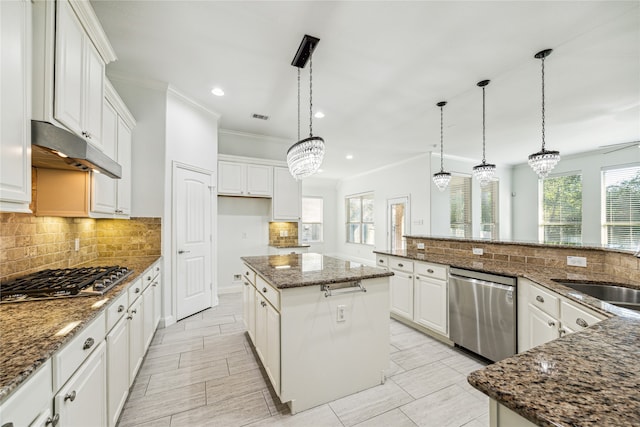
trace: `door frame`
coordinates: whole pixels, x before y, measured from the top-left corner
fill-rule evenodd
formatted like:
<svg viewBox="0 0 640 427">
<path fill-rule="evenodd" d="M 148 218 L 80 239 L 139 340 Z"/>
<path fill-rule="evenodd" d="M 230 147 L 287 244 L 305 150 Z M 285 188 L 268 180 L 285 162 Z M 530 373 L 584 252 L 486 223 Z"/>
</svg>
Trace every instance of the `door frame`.
<svg viewBox="0 0 640 427">
<path fill-rule="evenodd" d="M 400 202 L 405 202 L 406 204 L 405 224 L 406 228 L 405 230 L 405 234 L 411 234 L 411 198 L 409 193 L 404 195 L 400 195 L 388 198 L 387 200 L 386 215 L 386 229 L 387 239 L 386 237 L 387 248 L 391 249 L 391 235 L 392 235 L 390 227 L 391 219 L 391 205 Z"/>
<path fill-rule="evenodd" d="M 207 175 L 209 175 L 212 185 L 210 186 L 211 206 L 211 239 L 210 243 L 211 251 L 211 266 L 212 296 L 211 307 L 218 305 L 217 285 L 215 273 L 217 269 L 217 240 L 214 235 L 217 229 L 217 196 L 216 192 L 217 184 L 217 174 L 213 171 L 192 165 L 176 161 L 172 161 L 172 173 L 171 180 L 172 184 L 171 201 L 171 252 L 170 256 L 171 262 L 171 309 L 173 314 L 173 318 L 177 320 L 177 262 L 178 258 L 176 255 L 178 250 L 177 245 L 176 203 L 177 185 L 177 169 L 182 169 Z"/>
</svg>

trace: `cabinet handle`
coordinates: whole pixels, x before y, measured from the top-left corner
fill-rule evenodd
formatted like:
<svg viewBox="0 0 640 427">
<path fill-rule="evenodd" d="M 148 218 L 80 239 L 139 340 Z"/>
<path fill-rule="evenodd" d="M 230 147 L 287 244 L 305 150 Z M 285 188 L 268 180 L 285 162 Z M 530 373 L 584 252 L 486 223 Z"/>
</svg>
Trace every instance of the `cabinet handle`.
<svg viewBox="0 0 640 427">
<path fill-rule="evenodd" d="M 132 309 L 131 312 L 132 314 L 136 314 L 137 313 L 137 309 Z"/>
<path fill-rule="evenodd" d="M 49 425 L 50 424 L 55 427 L 58 423 L 60 418 L 59 414 L 56 414 L 52 417 L 48 417 L 45 423 L 45 425 Z M 13 425 L 12 423 L 11 426 Z M 3 427 L 5 427 L 4 425 Z"/>
<path fill-rule="evenodd" d="M 250 285 L 249 284 L 249 283 L 245 281 L 242 283 L 246 286 Z"/>
<path fill-rule="evenodd" d="M 401 263 L 396 264 L 399 266 L 397 267 L 403 267 L 405 266 Z"/>
<path fill-rule="evenodd" d="M 135 291 L 133 292 L 138 293 L 140 292 L 140 288 L 135 288 Z"/>
<path fill-rule="evenodd" d="M 541 303 L 544 303 L 544 298 L 542 296 L 538 295 L 537 297 L 536 295 L 536 300 Z"/>
<path fill-rule="evenodd" d="M 123 305 L 119 305 L 118 308 L 117 312 L 120 313 L 124 311 L 124 307 Z"/>
<path fill-rule="evenodd" d="M 263 287 L 262 292 L 265 293 L 267 292 L 267 288 L 265 287 Z"/>
<path fill-rule="evenodd" d="M 95 341 L 92 337 L 90 337 L 86 339 L 83 345 L 83 350 L 86 350 L 90 348 L 94 345 Z"/>
<path fill-rule="evenodd" d="M 409 275 L 408 278 L 411 279 L 412 277 L 413 276 Z"/>
<path fill-rule="evenodd" d="M 557 324 L 554 321 L 550 320 L 549 319 L 548 324 L 551 327 L 553 327 Z"/>
<path fill-rule="evenodd" d="M 70 393 L 66 394 L 64 398 L 64 401 L 70 400 L 72 402 L 75 400 L 76 396 L 76 392 L 75 390 Z"/>
<path fill-rule="evenodd" d="M 415 279 L 420 280 L 420 277 L 418 276 L 415 277 L 417 278 Z"/>
<path fill-rule="evenodd" d="M 132 315 L 128 315 L 127 318 L 128 320 L 132 320 L 133 318 L 133 316 Z"/>
<path fill-rule="evenodd" d="M 433 274 L 434 272 L 434 270 L 433 269 L 429 269 L 426 271 L 430 274 Z"/>
<path fill-rule="evenodd" d="M 183 250 L 179 250 L 178 253 L 179 254 L 190 253 L 190 251 Z"/>
<path fill-rule="evenodd" d="M 559 331 L 559 333 L 560 337 L 564 336 L 567 332 L 564 328 L 560 328 Z"/>
<path fill-rule="evenodd" d="M 249 275 L 249 272 L 247 272 L 249 271 L 245 272 L 245 274 L 248 278 Z"/>
<path fill-rule="evenodd" d="M 157 282 L 153 282 L 152 285 L 153 287 L 157 287 Z"/>
<path fill-rule="evenodd" d="M 261 305 L 264 307 L 266 307 L 266 303 L 263 301 L 261 301 Z"/>
<path fill-rule="evenodd" d="M 379 262 L 380 263 L 382 263 L 383 265 L 384 261 L 385 260 L 380 259 Z"/>
<path fill-rule="evenodd" d="M 577 318 L 576 320 L 576 324 L 581 327 L 585 328 L 589 326 L 587 322 L 583 319 L 581 318 Z"/>
<path fill-rule="evenodd" d="M 151 276 L 147 276 L 147 280 L 151 281 L 152 279 L 152 277 Z"/>
<path fill-rule="evenodd" d="M 159 272 L 160 271 L 160 267 L 157 266 L 155 269 L 155 271 Z"/>
</svg>

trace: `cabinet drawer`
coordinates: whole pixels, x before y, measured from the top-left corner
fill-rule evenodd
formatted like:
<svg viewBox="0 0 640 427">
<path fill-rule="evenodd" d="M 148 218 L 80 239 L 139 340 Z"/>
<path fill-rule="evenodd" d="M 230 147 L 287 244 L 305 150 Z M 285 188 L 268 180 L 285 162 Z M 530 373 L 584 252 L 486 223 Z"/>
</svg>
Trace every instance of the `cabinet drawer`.
<svg viewBox="0 0 640 427">
<path fill-rule="evenodd" d="M 279 311 L 280 309 L 280 296 L 279 291 L 269 284 L 260 276 L 256 275 L 256 288 L 259 293 L 264 297 Z"/>
<path fill-rule="evenodd" d="M 424 278 L 429 277 L 442 280 L 447 280 L 447 270 L 446 266 L 435 264 L 431 264 L 419 262 L 415 262 L 415 274 L 424 277 Z"/>
<path fill-rule="evenodd" d="M 376 258 L 376 265 L 380 267 L 384 267 L 387 268 L 389 264 L 389 259 L 387 256 L 383 255 L 377 255 Z"/>
<path fill-rule="evenodd" d="M 99 316 L 86 327 L 75 337 L 60 351 L 53 356 L 53 367 L 54 391 L 59 390 L 81 364 L 91 353 L 96 348 L 104 341 L 105 333 L 105 314 L 103 311 Z"/>
<path fill-rule="evenodd" d="M 50 412 L 52 389 L 52 372 L 51 361 L 47 360 L 43 366 L 42 366 L 17 389 L 0 407 L 0 425 L 4 426 L 9 423 L 16 427 L 21 426 L 28 426 L 44 413 L 43 408 L 48 408 Z"/>
<path fill-rule="evenodd" d="M 141 295 L 143 289 L 142 284 L 142 280 L 143 279 L 139 278 L 129 286 L 128 291 L 128 299 L 129 305 L 133 304 L 136 299 Z"/>
<path fill-rule="evenodd" d="M 128 293 L 124 291 L 117 299 L 111 303 L 107 309 L 107 319 L 106 332 L 110 331 L 119 319 L 123 317 L 129 305 L 128 302 Z"/>
<path fill-rule="evenodd" d="M 563 300 L 561 301 L 560 318 L 563 327 L 566 327 L 574 331 L 578 331 L 601 321 L 604 317 L 600 317 L 595 313 L 589 310 L 567 302 Z"/>
<path fill-rule="evenodd" d="M 389 265 L 391 269 L 403 271 L 408 272 L 413 272 L 413 262 L 408 260 L 397 258 L 390 258 L 389 261 Z"/>
<path fill-rule="evenodd" d="M 250 268 L 245 264 L 243 264 L 243 275 L 251 284 L 255 285 L 256 281 L 256 273 Z"/>
<path fill-rule="evenodd" d="M 142 290 L 146 290 L 148 286 L 152 283 L 154 276 L 153 271 L 151 268 L 149 269 L 143 273 L 142 278 Z"/>
<path fill-rule="evenodd" d="M 555 318 L 559 318 L 559 298 L 550 291 L 545 290 L 539 287 L 531 285 L 529 292 L 529 301 L 532 305 L 537 307 L 548 314 Z"/>
</svg>

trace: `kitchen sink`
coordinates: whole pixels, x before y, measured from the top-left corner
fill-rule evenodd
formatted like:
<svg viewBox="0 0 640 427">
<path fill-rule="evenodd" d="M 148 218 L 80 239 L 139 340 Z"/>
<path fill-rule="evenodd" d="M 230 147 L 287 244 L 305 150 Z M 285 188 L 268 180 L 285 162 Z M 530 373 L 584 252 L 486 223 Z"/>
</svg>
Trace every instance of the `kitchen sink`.
<svg viewBox="0 0 640 427">
<path fill-rule="evenodd" d="M 553 280 L 556 282 L 585 294 L 614 305 L 633 310 L 640 311 L 640 289 L 636 289 L 610 284 L 596 284 L 569 282 L 560 280 Z"/>
</svg>

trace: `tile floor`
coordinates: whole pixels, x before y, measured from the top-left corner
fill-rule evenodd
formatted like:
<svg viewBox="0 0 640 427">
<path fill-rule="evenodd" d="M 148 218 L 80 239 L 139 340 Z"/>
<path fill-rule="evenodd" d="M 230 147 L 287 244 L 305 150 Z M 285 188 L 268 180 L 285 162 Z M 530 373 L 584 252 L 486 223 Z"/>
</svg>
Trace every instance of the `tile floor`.
<svg viewBox="0 0 640 427">
<path fill-rule="evenodd" d="M 463 353 L 393 320 L 390 324 L 390 368 L 386 383 L 294 415 L 275 396 L 246 336 L 242 318 L 242 294 L 220 295 L 220 305 L 194 315 L 156 333 L 120 418 L 119 427 L 140 426 L 169 426 L 173 427 L 210 426 L 299 426 L 303 427 L 346 426 L 375 426 L 388 427 L 421 426 L 488 427 L 488 398 L 467 384 L 466 375 L 484 365 Z"/>
</svg>

